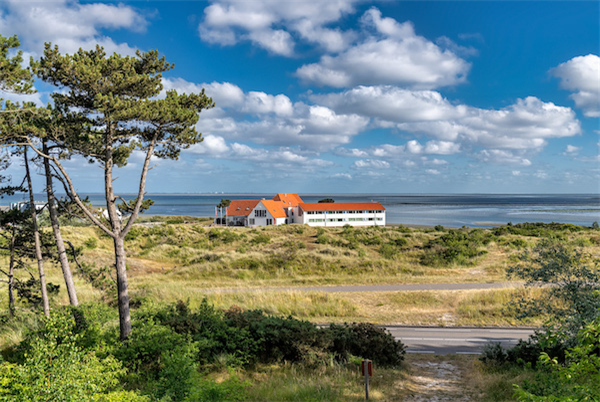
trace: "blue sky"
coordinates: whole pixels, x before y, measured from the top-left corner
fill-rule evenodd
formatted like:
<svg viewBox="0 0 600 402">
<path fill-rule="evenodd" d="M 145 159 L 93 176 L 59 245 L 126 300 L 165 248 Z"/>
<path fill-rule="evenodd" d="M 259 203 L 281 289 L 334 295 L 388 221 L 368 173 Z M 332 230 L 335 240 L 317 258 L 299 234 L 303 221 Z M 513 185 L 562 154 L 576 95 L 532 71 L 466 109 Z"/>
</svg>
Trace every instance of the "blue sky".
<svg viewBox="0 0 600 402">
<path fill-rule="evenodd" d="M 600 193 L 600 3 L 596 1 L 478 1 L 274 1 L 268 0 L 164 1 L 43 1 L 14 0 L 0 2 L 0 35 L 19 35 L 26 56 L 40 57 L 44 42 L 56 43 L 65 54 L 100 44 L 109 52 L 128 54 L 157 48 L 176 68 L 164 75 L 164 87 L 186 93 L 205 89 L 217 107 L 201 113 L 197 127 L 206 140 L 183 152 L 179 161 L 156 160 L 147 182 L 147 192 L 198 193 L 213 192 L 386 193 Z M 99 192 L 102 188 L 101 169 L 78 158 L 65 163 L 81 192 Z M 121 192 L 135 192 L 142 156 L 134 153 L 129 164 L 118 171 L 115 186 Z M 44 105 L 52 88 L 37 83 L 38 94 L 28 97 Z M 14 178 L 20 177 L 18 162 L 8 170 Z"/>
</svg>

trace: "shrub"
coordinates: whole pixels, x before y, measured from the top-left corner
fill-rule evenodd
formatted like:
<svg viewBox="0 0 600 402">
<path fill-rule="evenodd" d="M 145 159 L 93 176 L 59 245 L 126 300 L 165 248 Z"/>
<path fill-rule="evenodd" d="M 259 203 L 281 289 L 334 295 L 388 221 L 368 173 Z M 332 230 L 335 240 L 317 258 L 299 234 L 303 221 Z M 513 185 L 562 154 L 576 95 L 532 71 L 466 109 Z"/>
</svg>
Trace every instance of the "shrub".
<svg viewBox="0 0 600 402">
<path fill-rule="evenodd" d="M 400 250 L 396 245 L 395 242 L 391 242 L 385 244 L 380 247 L 379 252 L 382 257 L 388 259 L 392 259 L 396 257 L 399 254 Z"/>
<path fill-rule="evenodd" d="M 79 345 L 82 337 L 76 333 L 77 324 L 68 310 L 53 312 L 44 323 L 42 330 L 28 340 L 28 350 L 23 359 L 23 364 L 3 363 L 0 367 L 0 400 L 9 401 L 48 401 L 115 400 L 119 396 L 125 397 L 129 401 L 142 401 L 147 400 L 134 393 L 124 393 L 118 391 L 119 379 L 124 373 L 121 363 L 111 356 L 100 358 L 93 352 L 87 351 Z"/>
<path fill-rule="evenodd" d="M 89 249 L 95 249 L 97 246 L 97 239 L 93 237 L 91 237 L 87 239 L 86 240 L 84 243 L 85 247 Z"/>
<path fill-rule="evenodd" d="M 238 329 L 246 329 L 249 335 L 257 344 L 257 361 L 267 363 L 282 361 L 299 362 L 312 362 L 316 356 L 323 355 L 329 343 L 328 337 L 323 336 L 323 332 L 310 322 L 298 320 L 291 317 L 284 318 L 266 315 L 260 310 L 243 311 L 239 309 L 226 311 L 227 324 Z"/>
<path fill-rule="evenodd" d="M 404 359 L 405 353 L 405 347 L 400 341 L 396 341 L 393 336 L 384 329 L 368 323 L 354 323 L 341 325 L 333 324 L 328 328 L 332 339 L 332 345 L 329 350 L 335 355 L 343 360 L 347 360 L 349 355 L 359 356 L 373 360 L 376 364 L 384 366 L 399 366 Z"/>
<path fill-rule="evenodd" d="M 420 260 L 423 265 L 428 265 L 432 266 L 444 264 L 455 263 L 466 265 L 475 257 L 485 254 L 486 250 L 480 250 L 480 247 L 489 243 L 491 239 L 488 233 L 478 229 L 472 230 L 451 230 L 447 233 L 435 239 L 430 240 L 424 247 L 425 253 L 421 256 Z"/>
<path fill-rule="evenodd" d="M 268 235 L 264 233 L 260 233 L 251 240 L 250 243 L 254 245 L 264 244 L 268 244 L 269 243 L 271 239 Z"/>
</svg>

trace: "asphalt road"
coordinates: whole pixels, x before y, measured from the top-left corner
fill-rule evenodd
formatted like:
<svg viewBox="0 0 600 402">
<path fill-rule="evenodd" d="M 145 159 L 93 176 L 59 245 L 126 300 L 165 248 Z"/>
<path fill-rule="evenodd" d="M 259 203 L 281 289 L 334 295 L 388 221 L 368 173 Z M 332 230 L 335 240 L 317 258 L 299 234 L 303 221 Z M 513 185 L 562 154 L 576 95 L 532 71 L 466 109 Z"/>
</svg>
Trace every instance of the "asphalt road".
<svg viewBox="0 0 600 402">
<path fill-rule="evenodd" d="M 484 345 L 493 342 L 499 342 L 505 346 L 515 345 L 519 339 L 527 339 L 535 330 L 530 328 L 478 328 L 456 327 L 418 327 L 396 326 L 386 326 L 387 330 L 397 339 L 402 341 L 407 347 L 407 353 L 455 354 L 480 354 Z"/>
</svg>

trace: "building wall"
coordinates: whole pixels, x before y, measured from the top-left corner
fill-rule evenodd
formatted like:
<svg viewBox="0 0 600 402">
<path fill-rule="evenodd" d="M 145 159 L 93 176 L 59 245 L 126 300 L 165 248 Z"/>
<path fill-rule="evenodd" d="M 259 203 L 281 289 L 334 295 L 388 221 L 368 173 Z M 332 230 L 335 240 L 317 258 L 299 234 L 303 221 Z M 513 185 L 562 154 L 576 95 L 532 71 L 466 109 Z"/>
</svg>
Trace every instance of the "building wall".
<svg viewBox="0 0 600 402">
<path fill-rule="evenodd" d="M 276 225 L 285 223 L 285 218 L 274 218 L 264 205 L 261 203 L 257 204 L 253 211 L 252 211 L 248 217 L 248 226 L 259 226 Z"/>
<path fill-rule="evenodd" d="M 358 212 L 352 211 L 304 211 L 297 221 L 297 223 L 304 224 L 311 226 L 338 227 L 346 225 L 355 226 L 385 226 L 386 222 L 385 217 L 385 211 L 362 211 Z"/>
</svg>

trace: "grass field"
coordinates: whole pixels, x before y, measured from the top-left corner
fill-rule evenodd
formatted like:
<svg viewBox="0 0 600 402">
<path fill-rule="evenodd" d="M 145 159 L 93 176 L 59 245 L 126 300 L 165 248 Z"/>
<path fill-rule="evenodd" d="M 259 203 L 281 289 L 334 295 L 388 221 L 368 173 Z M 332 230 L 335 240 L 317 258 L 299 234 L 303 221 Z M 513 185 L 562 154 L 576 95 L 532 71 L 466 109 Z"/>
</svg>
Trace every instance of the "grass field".
<svg viewBox="0 0 600 402">
<path fill-rule="evenodd" d="M 518 297 L 539 296 L 543 289 L 522 287 L 484 290 L 334 293 L 304 290 L 302 286 L 381 284 L 479 283 L 506 282 L 506 269 L 518 262 L 518 256 L 544 238 L 550 237 L 582 250 L 595 258 L 600 257 L 600 231 L 570 225 L 485 229 L 435 229 L 399 227 L 379 228 L 314 228 L 296 225 L 260 228 L 212 228 L 204 221 L 170 218 L 134 226 L 126 241 L 130 297 L 133 307 L 185 300 L 194 309 L 204 300 L 221 309 L 238 306 L 244 309 L 260 309 L 270 315 L 289 316 L 318 323 L 361 322 L 390 324 L 456 326 L 488 326 L 541 325 L 546 317 L 536 317 L 518 322 L 505 305 Z M 371 400 L 433 400 L 433 396 L 450 401 L 512 401 L 512 385 L 532 375 L 525 370 L 507 371 L 485 369 L 475 358 L 463 356 L 409 356 L 403 369 L 378 369 L 372 383 Z M 207 371 L 207 387 L 243 392 L 249 400 L 314 401 L 348 401 L 364 399 L 364 390 L 356 362 L 325 364 L 317 368 L 294 364 L 280 364 L 237 371 L 218 363 Z M 106 303 L 115 306 L 112 240 L 91 226 L 63 226 L 63 234 L 80 252 L 78 259 L 85 271 L 76 273 L 76 286 L 80 303 Z M 25 328 L 35 328 L 35 317 L 21 307 L 21 322 L 6 324 L 0 331 L 0 347 L 4 350 L 22 341 Z M 46 262 L 47 281 L 62 285 L 52 301 L 53 306 L 69 304 L 60 268 L 51 262 Z M 427 386 L 431 382 L 438 384 L 438 388 Z M 290 290 L 273 289 L 279 287 L 294 288 Z M 25 278 L 28 274 L 22 271 L 18 274 Z M 0 294 L 6 294 L 2 283 Z"/>
</svg>

